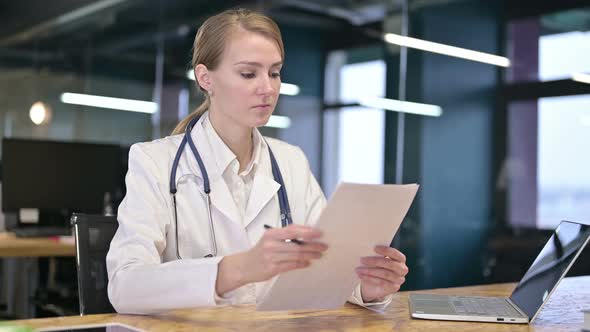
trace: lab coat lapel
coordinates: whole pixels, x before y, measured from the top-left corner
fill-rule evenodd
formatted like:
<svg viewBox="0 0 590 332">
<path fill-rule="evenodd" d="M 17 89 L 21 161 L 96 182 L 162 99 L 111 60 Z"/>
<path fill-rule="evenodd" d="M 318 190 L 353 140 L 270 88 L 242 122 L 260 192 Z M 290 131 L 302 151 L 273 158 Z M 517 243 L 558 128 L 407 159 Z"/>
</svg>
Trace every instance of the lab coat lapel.
<svg viewBox="0 0 590 332">
<path fill-rule="evenodd" d="M 265 143 L 264 146 L 263 151 L 261 151 L 261 158 L 254 176 L 252 187 L 247 206 L 244 223 L 245 226 L 249 225 L 258 215 L 274 196 L 280 187 L 280 184 L 275 181 L 272 175 L 272 172 L 270 164 L 270 158 L 268 152 L 268 148 Z"/>
<path fill-rule="evenodd" d="M 211 191 L 210 195 L 211 201 L 213 208 L 217 209 L 222 213 L 231 221 L 241 225 L 242 221 L 236 205 L 227 185 L 221 176 L 216 174 L 215 176 L 210 175 L 211 181 Z"/>
<path fill-rule="evenodd" d="M 211 191 L 210 195 L 212 207 L 220 212 L 230 220 L 241 225 L 241 218 L 236 205 L 226 184 L 222 177 L 221 170 L 218 169 L 206 134 L 201 124 L 201 119 L 194 127 L 191 135 L 203 162 L 209 178 Z M 198 166 L 196 159 L 193 155 L 187 142 L 184 158 L 188 156 L 186 160 L 192 173 L 201 179 L 201 184 L 203 177 Z M 203 191 L 202 186 L 200 191 Z"/>
</svg>

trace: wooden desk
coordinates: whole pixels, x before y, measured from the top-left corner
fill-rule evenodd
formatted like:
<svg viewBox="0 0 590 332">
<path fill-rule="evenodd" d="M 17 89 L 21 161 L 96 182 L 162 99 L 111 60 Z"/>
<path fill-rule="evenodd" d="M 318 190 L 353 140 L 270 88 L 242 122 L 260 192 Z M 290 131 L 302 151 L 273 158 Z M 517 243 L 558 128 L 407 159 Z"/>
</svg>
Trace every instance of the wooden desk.
<svg viewBox="0 0 590 332">
<path fill-rule="evenodd" d="M 68 242 L 65 243 L 60 241 L 48 238 L 18 238 L 12 233 L 1 232 L 0 235 L 0 257 L 47 257 L 70 256 L 75 256 L 76 252 L 74 242 Z"/>
<path fill-rule="evenodd" d="M 156 316 L 140 316 L 109 314 L 14 321 L 9 323 L 36 328 L 114 322 L 123 323 L 149 331 L 219 331 L 223 330 L 242 331 L 288 331 L 307 332 L 325 330 L 354 331 L 482 331 L 580 331 L 583 321 L 582 308 L 590 308 L 590 277 L 569 278 L 564 280 L 546 307 L 532 325 L 433 321 L 411 319 L 408 310 L 408 292 L 397 293 L 392 304 L 385 313 L 377 313 L 349 304 L 338 310 L 311 312 L 257 312 L 252 305 L 180 310 Z M 514 287 L 514 283 L 493 285 L 431 290 L 432 293 L 498 296 L 508 296 Z"/>
</svg>

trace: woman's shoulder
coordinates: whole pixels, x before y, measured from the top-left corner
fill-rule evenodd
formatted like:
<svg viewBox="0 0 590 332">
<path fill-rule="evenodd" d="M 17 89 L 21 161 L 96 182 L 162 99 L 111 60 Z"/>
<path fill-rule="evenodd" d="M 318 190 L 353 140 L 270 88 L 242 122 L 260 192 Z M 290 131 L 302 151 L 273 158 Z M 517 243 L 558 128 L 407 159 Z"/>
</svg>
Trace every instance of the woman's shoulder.
<svg viewBox="0 0 590 332">
<path fill-rule="evenodd" d="M 304 153 L 300 147 L 286 142 L 275 138 L 268 137 L 264 137 L 266 142 L 279 162 L 285 160 L 286 160 L 292 163 L 307 163 L 307 159 Z"/>
<path fill-rule="evenodd" d="M 271 149 L 272 149 L 273 153 L 279 153 L 283 154 L 288 153 L 300 153 L 301 149 L 297 146 L 286 142 L 276 138 L 268 137 L 264 136 L 264 139 Z"/>
<path fill-rule="evenodd" d="M 168 136 L 150 141 L 139 142 L 132 144 L 131 149 L 138 149 L 147 152 L 164 152 L 170 150 L 176 150 L 180 144 L 184 134 L 177 134 L 179 135 Z"/>
<path fill-rule="evenodd" d="M 147 157 L 151 159 L 156 163 L 166 161 L 170 156 L 174 156 L 181 142 L 183 135 L 179 135 L 169 136 L 149 141 L 134 143 L 130 148 L 130 161 L 134 158 L 143 158 Z"/>
</svg>

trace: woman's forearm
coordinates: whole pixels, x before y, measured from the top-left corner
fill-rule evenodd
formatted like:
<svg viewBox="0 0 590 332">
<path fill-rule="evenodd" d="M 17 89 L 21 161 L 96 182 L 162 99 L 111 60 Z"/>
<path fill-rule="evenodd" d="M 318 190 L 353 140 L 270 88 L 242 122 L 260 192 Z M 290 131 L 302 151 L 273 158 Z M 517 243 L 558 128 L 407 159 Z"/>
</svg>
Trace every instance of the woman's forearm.
<svg viewBox="0 0 590 332">
<path fill-rule="evenodd" d="M 226 293 L 245 285 L 247 283 L 244 274 L 245 269 L 243 267 L 243 253 L 226 256 L 219 262 L 216 284 L 216 293 L 220 296 L 222 296 Z"/>
</svg>

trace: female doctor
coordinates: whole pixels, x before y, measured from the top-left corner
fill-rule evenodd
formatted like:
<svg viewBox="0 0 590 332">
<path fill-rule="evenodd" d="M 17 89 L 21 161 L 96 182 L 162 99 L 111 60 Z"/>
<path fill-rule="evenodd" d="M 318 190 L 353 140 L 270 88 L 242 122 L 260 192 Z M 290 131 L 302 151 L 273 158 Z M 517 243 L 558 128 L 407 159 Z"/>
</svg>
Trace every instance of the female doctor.
<svg viewBox="0 0 590 332">
<path fill-rule="evenodd" d="M 283 44 L 278 26 L 267 16 L 243 9 L 225 11 L 206 20 L 196 33 L 192 63 L 198 84 L 205 95 L 204 103 L 178 125 L 171 136 L 150 142 L 136 144 L 131 147 L 126 181 L 127 193 L 118 210 L 119 228 L 111 243 L 107 258 L 109 299 L 119 313 L 150 314 L 172 309 L 227 304 L 254 303 L 264 289 L 264 282 L 281 273 L 307 267 L 328 249 L 321 241 L 321 232 L 311 227 L 326 204 L 325 197 L 311 172 L 306 158 L 299 148 L 275 139 L 262 137 L 257 128 L 266 124 L 276 105 L 281 84 L 280 73 L 284 58 Z M 361 283 L 351 295 L 350 302 L 365 306 L 382 306 L 390 302 L 390 295 L 399 289 L 408 270 L 403 253 L 386 245 L 377 245 L 374 256 L 362 258 L 356 271 Z M 302 244 L 294 243 L 288 239 L 300 239 Z"/>
</svg>

